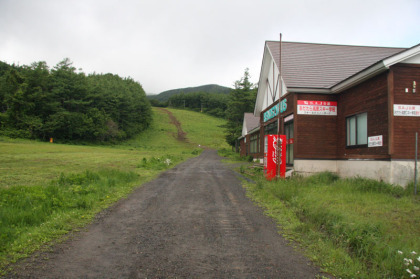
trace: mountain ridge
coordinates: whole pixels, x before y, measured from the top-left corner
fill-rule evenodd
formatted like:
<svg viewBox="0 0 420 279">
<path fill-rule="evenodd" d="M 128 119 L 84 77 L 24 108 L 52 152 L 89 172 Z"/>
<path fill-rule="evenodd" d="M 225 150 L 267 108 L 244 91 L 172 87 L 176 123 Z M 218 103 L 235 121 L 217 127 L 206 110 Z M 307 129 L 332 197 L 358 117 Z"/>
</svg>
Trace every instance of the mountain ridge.
<svg viewBox="0 0 420 279">
<path fill-rule="evenodd" d="M 217 93 L 228 94 L 233 89 L 231 88 L 222 86 L 215 84 L 206 84 L 208 85 L 203 85 L 194 87 L 190 87 L 175 89 L 164 91 L 156 95 L 147 95 L 147 98 L 157 100 L 163 102 L 168 100 L 171 96 L 183 93 L 188 94 L 188 93 L 199 92 L 203 92 L 211 94 Z"/>
</svg>

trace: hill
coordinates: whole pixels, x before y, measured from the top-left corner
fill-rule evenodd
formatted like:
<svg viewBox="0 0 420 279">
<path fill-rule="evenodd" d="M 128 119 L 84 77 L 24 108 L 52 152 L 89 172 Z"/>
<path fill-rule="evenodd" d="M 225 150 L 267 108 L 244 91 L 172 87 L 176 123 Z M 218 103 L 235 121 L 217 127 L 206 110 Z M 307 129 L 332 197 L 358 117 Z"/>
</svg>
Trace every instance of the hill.
<svg viewBox="0 0 420 279">
<path fill-rule="evenodd" d="M 194 87 L 182 88 L 178 89 L 174 89 L 162 92 L 160 94 L 154 95 L 147 95 L 147 98 L 157 100 L 163 102 L 168 100 L 171 96 L 182 93 L 204 92 L 207 93 L 222 93 L 229 94 L 232 89 L 230 88 L 214 84 L 208 84 L 210 85 L 205 85 Z"/>
</svg>

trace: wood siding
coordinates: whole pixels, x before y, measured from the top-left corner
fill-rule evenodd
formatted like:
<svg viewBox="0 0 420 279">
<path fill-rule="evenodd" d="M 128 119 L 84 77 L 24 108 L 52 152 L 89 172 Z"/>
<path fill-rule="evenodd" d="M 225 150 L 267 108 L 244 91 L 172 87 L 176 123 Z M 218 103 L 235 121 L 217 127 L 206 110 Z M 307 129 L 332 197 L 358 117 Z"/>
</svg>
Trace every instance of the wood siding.
<svg viewBox="0 0 420 279">
<path fill-rule="evenodd" d="M 394 77 L 394 104 L 403 104 L 420 105 L 420 94 L 419 90 L 420 80 L 420 66 L 412 64 L 398 64 L 390 68 Z M 406 116 L 393 116 L 393 111 L 391 111 L 393 122 L 393 151 L 391 155 L 393 159 L 414 159 L 415 151 L 415 132 L 420 132 L 420 117 Z M 416 81 L 416 93 L 412 93 L 413 87 L 413 81 Z M 406 88 L 408 89 L 408 93 L 405 92 Z"/>
<path fill-rule="evenodd" d="M 240 156 L 247 156 L 247 143 L 245 143 L 245 138 L 242 138 L 240 141 Z"/>
<path fill-rule="evenodd" d="M 294 133 L 294 159 L 336 159 L 337 142 L 337 138 L 336 134 L 337 128 L 336 120 L 337 116 L 311 115 L 300 115 L 295 112 Z M 337 96 L 333 95 L 317 94 L 296 94 L 296 101 L 294 105 L 295 110 L 297 110 L 297 100 L 329 101 L 337 101 Z"/>
<path fill-rule="evenodd" d="M 337 153 L 338 159 L 350 159 L 354 158 L 365 159 L 388 159 L 388 91 L 388 73 L 386 72 L 375 77 L 341 93 L 338 97 L 337 134 L 338 138 L 337 147 Z M 346 118 L 353 115 L 367 112 L 367 137 L 383 135 L 383 147 L 367 147 L 367 145 L 362 147 L 346 147 L 346 140 L 347 134 L 346 129 Z"/>
</svg>

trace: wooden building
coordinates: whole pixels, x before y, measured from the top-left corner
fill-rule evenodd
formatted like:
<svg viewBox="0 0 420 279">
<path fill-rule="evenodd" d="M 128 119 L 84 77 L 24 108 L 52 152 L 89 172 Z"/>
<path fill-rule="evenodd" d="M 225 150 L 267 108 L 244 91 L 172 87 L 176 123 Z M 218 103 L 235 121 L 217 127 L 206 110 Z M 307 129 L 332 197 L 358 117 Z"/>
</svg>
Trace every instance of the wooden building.
<svg viewBox="0 0 420 279">
<path fill-rule="evenodd" d="M 260 117 L 256 116 L 252 113 L 245 113 L 244 118 L 242 131 L 242 135 L 239 139 L 240 143 L 240 156 L 246 156 L 250 155 L 254 157 L 259 157 L 261 145 L 260 144 L 260 134 L 259 130 L 260 126 Z"/>
<path fill-rule="evenodd" d="M 264 135 L 277 133 L 278 125 L 281 134 L 287 134 L 287 164 L 293 167 L 295 172 L 306 174 L 324 171 L 336 172 L 343 177 L 359 176 L 372 178 L 403 186 L 412 181 L 414 175 L 415 133 L 420 131 L 420 97 L 417 87 L 420 81 L 420 44 L 410 48 L 396 48 L 319 44 L 307 43 L 267 41 L 265 44 L 254 115 L 260 117 L 259 134 L 259 153 L 250 153 L 256 158 L 263 158 L 264 142 Z"/>
</svg>

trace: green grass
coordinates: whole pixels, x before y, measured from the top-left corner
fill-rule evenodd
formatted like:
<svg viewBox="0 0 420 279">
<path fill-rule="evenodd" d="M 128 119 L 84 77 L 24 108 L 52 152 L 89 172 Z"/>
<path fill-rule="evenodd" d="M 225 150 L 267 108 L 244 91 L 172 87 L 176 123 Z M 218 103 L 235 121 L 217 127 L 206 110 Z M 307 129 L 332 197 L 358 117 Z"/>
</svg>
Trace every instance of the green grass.
<svg viewBox="0 0 420 279">
<path fill-rule="evenodd" d="M 187 137 L 190 142 L 199 145 L 215 149 L 230 148 L 224 137 L 224 130 L 220 127 L 226 123 L 225 120 L 208 115 L 203 113 L 199 113 L 191 111 L 186 110 L 174 109 L 167 109 L 172 112 L 177 119 L 182 123 L 182 127 L 183 131 L 187 133 Z"/>
<path fill-rule="evenodd" d="M 419 199 L 414 198 L 411 190 L 405 190 L 380 182 L 360 178 L 348 179 L 339 179 L 336 175 L 329 173 L 322 173 L 308 178 L 294 177 L 290 179 L 275 181 L 266 181 L 262 176 L 261 172 L 254 173 L 252 178 L 258 182 L 254 184 L 246 184 L 249 195 L 258 203 L 266 209 L 266 214 L 277 220 L 280 230 L 289 240 L 296 241 L 304 247 L 309 257 L 325 271 L 341 278 L 408 278 L 407 268 L 403 263 L 404 257 L 412 257 L 419 267 L 420 262 L 411 255 L 411 251 L 420 252 L 420 206 Z M 404 255 L 400 255 L 398 251 L 402 251 Z"/>
<path fill-rule="evenodd" d="M 116 146 L 84 146 L 57 144 L 24 140 L 17 140 L 5 138 L 0 138 L 0 181 L 0 188 L 22 185 L 28 186 L 42 184 L 59 177 L 61 173 L 79 173 L 89 170 L 94 171 L 105 168 L 118 169 L 124 171 L 133 171 L 141 175 L 148 175 L 148 171 L 141 170 L 136 167 L 143 158 L 160 157 L 179 155 L 185 159 L 191 156 L 191 146 L 179 142 L 169 135 L 177 130 L 169 122 L 167 115 L 154 109 L 154 122 L 151 128 L 136 138 Z"/>
<path fill-rule="evenodd" d="M 10 264 L 28 255 L 51 241 L 59 241 L 64 234 L 87 224 L 97 213 L 128 194 L 141 184 L 154 178 L 158 173 L 202 152 L 195 145 L 180 142 L 173 137 L 177 129 L 170 123 L 167 113 L 154 109 L 154 118 L 152 126 L 138 137 L 115 146 L 86 146 L 70 145 L 5 138 L 0 139 L 0 276 Z M 209 127 L 215 123 L 201 120 L 202 114 L 189 112 L 189 117 L 180 120 L 183 125 L 197 127 L 196 124 L 190 125 L 188 121 L 201 122 L 201 129 L 221 134 L 217 128 Z M 191 136 L 199 142 L 206 142 L 206 139 L 201 140 L 200 136 Z M 205 137 L 218 138 L 208 134 Z"/>
<path fill-rule="evenodd" d="M 32 252 L 43 244 L 75 228 L 84 225 L 99 211 L 129 193 L 138 182 L 138 175 L 133 172 L 124 172 L 117 170 L 103 170 L 95 172 L 87 171 L 81 174 L 61 175 L 59 179 L 44 185 L 18 186 L 0 189 L 0 202 L 1 206 L 0 215 L 0 263 L 2 267 Z"/>
</svg>

